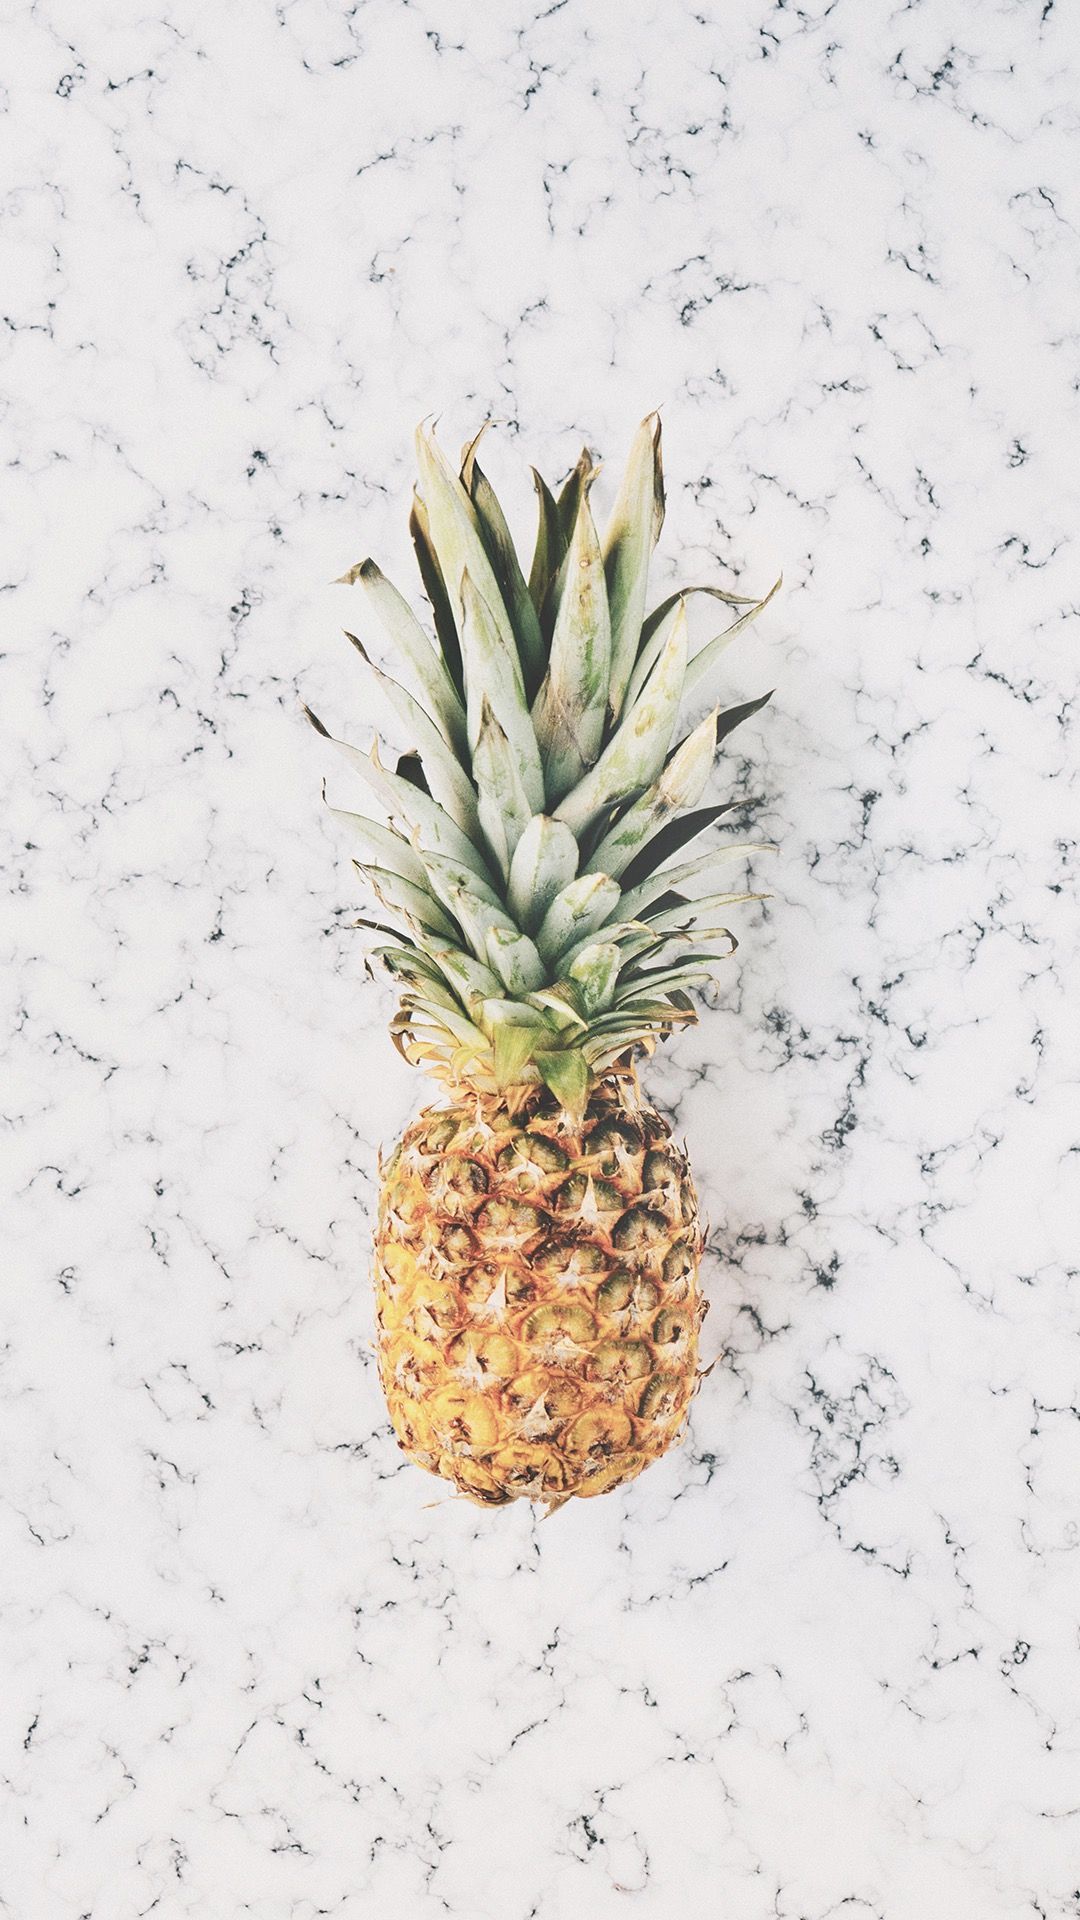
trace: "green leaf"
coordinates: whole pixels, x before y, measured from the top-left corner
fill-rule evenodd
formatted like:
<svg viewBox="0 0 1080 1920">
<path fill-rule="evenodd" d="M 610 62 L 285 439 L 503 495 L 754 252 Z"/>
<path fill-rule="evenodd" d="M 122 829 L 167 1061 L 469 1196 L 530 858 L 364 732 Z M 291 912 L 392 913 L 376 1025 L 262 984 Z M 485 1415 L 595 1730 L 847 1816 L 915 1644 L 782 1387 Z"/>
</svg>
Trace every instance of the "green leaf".
<svg viewBox="0 0 1080 1920">
<path fill-rule="evenodd" d="M 449 889 L 465 890 L 478 899 L 501 911 L 502 903 L 499 894 L 483 879 L 466 868 L 463 863 L 435 854 L 426 852 L 420 857 L 427 883 L 444 904 L 449 904 Z"/>
<path fill-rule="evenodd" d="M 405 600 L 372 560 L 367 559 L 342 576 L 342 584 L 360 584 L 367 603 L 411 675 L 418 692 L 460 760 L 467 764 L 468 749 L 464 711 L 460 697 L 444 662 Z"/>
<path fill-rule="evenodd" d="M 730 801 L 700 808 L 669 820 L 643 845 L 626 867 L 622 875 L 623 892 L 632 889 L 723 815 L 733 810 L 737 802 Z"/>
<path fill-rule="evenodd" d="M 491 967 L 488 951 L 488 935 L 494 929 L 502 929 L 517 938 L 519 931 L 503 910 L 479 898 L 471 889 L 448 886 L 445 890 L 447 904 L 462 930 L 468 945 L 478 960 Z"/>
<path fill-rule="evenodd" d="M 431 957 L 453 990 L 463 1002 L 474 1019 L 479 1018 L 484 1001 L 500 992 L 502 983 L 486 964 L 455 946 L 449 949 L 436 946 L 431 949 Z"/>
<path fill-rule="evenodd" d="M 367 752 L 334 738 L 309 708 L 303 708 L 313 728 L 337 749 L 379 795 L 389 812 L 403 819 L 413 828 L 425 846 L 459 861 L 482 878 L 487 879 L 488 869 L 482 853 L 433 799 L 406 779 L 381 766 L 376 744 Z"/>
<path fill-rule="evenodd" d="M 717 719 L 715 712 L 706 717 L 671 753 L 659 778 L 617 821 L 599 843 L 586 864 L 585 871 L 604 871 L 617 877 L 629 864 L 642 845 L 671 814 L 694 805 L 707 783 L 715 749 Z"/>
<path fill-rule="evenodd" d="M 619 947 L 613 943 L 597 942 L 580 951 L 570 967 L 569 976 L 579 989 L 586 1016 L 593 1017 L 609 1005 L 618 975 L 621 962 Z"/>
<path fill-rule="evenodd" d="M 629 707 L 636 701 L 656 663 L 661 656 L 679 617 L 685 618 L 685 600 L 680 596 L 676 596 L 673 605 L 662 621 L 658 623 L 648 642 L 643 642 L 627 688 L 626 703 Z"/>
<path fill-rule="evenodd" d="M 693 656 L 688 665 L 686 677 L 686 695 L 691 696 L 706 677 L 723 651 L 745 628 L 755 621 L 780 589 L 783 576 L 781 575 L 766 595 Z"/>
<path fill-rule="evenodd" d="M 620 897 L 620 890 L 616 881 L 603 874 L 597 873 L 576 877 L 556 896 L 544 917 L 536 937 L 536 945 L 542 957 L 549 962 L 601 924 Z"/>
<path fill-rule="evenodd" d="M 480 825 L 504 876 L 509 877 L 513 853 L 534 816 L 522 780 L 519 762 L 485 695 L 482 701 L 481 724 L 474 757 L 474 766 L 479 792 L 478 810 Z"/>
<path fill-rule="evenodd" d="M 431 537 L 455 615 L 462 596 L 464 576 L 468 574 L 480 599 L 486 603 L 489 619 L 500 640 L 507 659 L 512 661 L 520 684 L 521 672 L 510 613 L 505 603 L 482 536 L 473 505 L 430 430 L 423 425 L 417 429 L 416 442 L 420 476 L 420 493 L 427 511 Z M 471 663 L 465 635 L 460 632 L 467 694 L 476 692 L 469 687 Z M 493 701 L 503 726 L 512 733 L 497 701 Z"/>
<path fill-rule="evenodd" d="M 424 589 L 431 606 L 435 629 L 447 671 L 462 702 L 464 698 L 464 684 L 459 640 L 454 613 L 439 561 L 432 542 L 426 508 L 418 493 L 414 491 L 409 523 L 410 532 Z"/>
<path fill-rule="evenodd" d="M 609 706 L 613 719 L 619 716 L 638 650 L 643 619 L 650 558 L 664 519 L 664 495 L 660 446 L 661 432 L 659 414 L 648 415 L 638 430 L 603 544 L 611 615 L 612 667 Z"/>
<path fill-rule="evenodd" d="M 362 644 L 352 633 L 345 633 L 412 733 L 431 795 L 470 839 L 477 840 L 479 832 L 476 792 L 467 772 L 445 737 L 413 695 L 383 672 L 370 658 Z"/>
<path fill-rule="evenodd" d="M 510 614 L 521 660 L 526 692 L 531 698 L 543 677 L 545 653 L 537 611 L 533 604 L 501 505 L 489 481 L 477 463 L 476 450 L 489 422 L 465 449 L 461 474 L 462 483 L 472 502 L 483 540 L 505 604 Z"/>
<path fill-rule="evenodd" d="M 566 539 L 562 532 L 557 504 L 546 483 L 536 469 L 532 467 L 531 471 L 538 499 L 538 528 L 529 579 L 529 590 L 537 615 L 541 616 L 552 584 L 557 574 L 566 550 Z"/>
<path fill-rule="evenodd" d="M 572 983 L 563 979 L 550 987 L 540 989 L 529 996 L 530 1003 L 543 1011 L 558 1032 L 563 1033 L 575 1029 L 580 1032 L 586 1030 L 586 1023 L 581 1013 L 577 992 Z"/>
<path fill-rule="evenodd" d="M 514 851 L 510 866 L 508 904 L 518 924 L 531 934 L 539 924 L 555 896 L 576 874 L 579 856 L 578 843 L 568 827 L 545 814 L 534 815 L 525 829 Z"/>
<path fill-rule="evenodd" d="M 531 1027 L 520 1024 L 499 1023 L 494 1030 L 493 1043 L 495 1080 L 499 1087 L 510 1086 L 520 1079 L 522 1070 L 532 1057 L 537 1041 L 543 1037 L 543 1030 L 538 1026 Z"/>
<path fill-rule="evenodd" d="M 586 493 L 583 489 L 566 567 L 566 576 L 554 628 L 547 674 L 533 709 L 534 726 L 543 761 L 546 794 L 549 805 L 561 799 L 598 759 L 602 744 L 611 660 L 611 636 L 603 560 Z"/>
<path fill-rule="evenodd" d="M 555 817 L 564 820 L 579 839 L 604 810 L 646 789 L 661 771 L 676 726 L 686 664 L 687 636 L 685 609 L 679 609 L 661 655 L 635 704 L 630 709 L 595 766 L 555 809 Z"/>
<path fill-rule="evenodd" d="M 531 813 L 543 811 L 544 783 L 536 737 L 525 700 L 520 665 L 511 641 L 509 645 L 489 606 L 466 571 L 461 584 L 463 618 L 462 640 L 467 692 L 467 716 L 470 746 L 475 754 L 478 745 L 485 704 L 489 706 L 508 741 Z"/>
<path fill-rule="evenodd" d="M 771 699 L 775 688 L 757 698 L 720 712 L 716 719 L 716 741 L 717 747 L 744 721 L 762 709 Z"/>
<path fill-rule="evenodd" d="M 335 818 L 343 822 L 369 848 L 377 853 L 382 866 L 398 873 L 401 877 L 421 886 L 426 883 L 427 874 L 424 862 L 407 841 L 396 829 L 386 826 L 363 815 L 327 805 L 327 811 Z"/>
<path fill-rule="evenodd" d="M 657 914 L 650 923 L 658 933 L 673 931 L 692 931 L 695 939 L 703 937 L 700 929 L 701 921 L 718 908 L 767 898 L 768 896 L 752 892 L 738 892 L 705 896 L 699 900 L 690 900 L 666 912 Z M 727 933 L 726 928 L 719 931 Z"/>
<path fill-rule="evenodd" d="M 581 501 L 586 497 L 599 468 L 590 449 L 584 446 L 576 464 L 559 492 L 557 504 L 559 521 L 565 547 L 569 545 L 579 516 Z"/>
<path fill-rule="evenodd" d="M 496 926 L 489 930 L 486 943 L 488 963 L 498 975 L 509 994 L 521 996 L 534 991 L 543 985 L 546 976 L 544 967 L 536 947 L 528 937 L 515 929 Z"/>
<path fill-rule="evenodd" d="M 356 863 L 359 870 L 372 887 L 381 904 L 392 910 L 402 911 L 419 926 L 434 934 L 455 939 L 459 936 L 457 927 L 426 889 L 389 870 L 362 863 Z"/>
<path fill-rule="evenodd" d="M 711 585 L 697 585 L 678 589 L 652 610 L 643 622 L 640 647 L 642 651 L 655 634 L 657 628 L 681 599 L 686 599 L 695 594 L 704 594 L 717 599 L 730 607 L 752 607 L 759 604 L 760 597 L 756 595 L 747 596 L 735 594 Z"/>
<path fill-rule="evenodd" d="M 585 1055 L 576 1048 L 535 1054 L 535 1063 L 544 1081 L 568 1113 L 574 1117 L 580 1117 L 587 1103 L 591 1077 Z"/>
<path fill-rule="evenodd" d="M 671 868 L 663 868 L 635 888 L 627 889 L 625 874 L 623 878 L 623 892 L 617 910 L 622 917 L 643 917 L 653 902 L 663 897 L 667 890 L 710 870 L 721 861 L 748 856 L 758 852 L 776 852 L 776 847 L 769 843 L 732 843 L 711 850 L 695 859 Z"/>
</svg>

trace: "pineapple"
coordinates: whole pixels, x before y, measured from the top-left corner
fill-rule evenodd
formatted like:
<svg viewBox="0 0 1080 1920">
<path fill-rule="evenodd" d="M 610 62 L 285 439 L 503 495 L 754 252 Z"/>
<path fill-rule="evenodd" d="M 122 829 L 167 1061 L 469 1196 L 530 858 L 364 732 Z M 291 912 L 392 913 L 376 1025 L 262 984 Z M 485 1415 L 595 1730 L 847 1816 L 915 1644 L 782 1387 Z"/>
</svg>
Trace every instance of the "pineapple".
<svg viewBox="0 0 1080 1920">
<path fill-rule="evenodd" d="M 603 539 L 595 527 L 590 496 L 597 469 L 587 449 L 556 497 L 535 471 L 539 528 L 527 581 L 474 438 L 455 472 L 430 429 L 421 426 L 411 529 L 436 640 L 370 559 L 343 575 L 393 646 L 402 678 L 389 677 L 352 633 L 348 636 L 404 720 L 415 746 L 390 768 L 377 751 L 334 742 L 378 798 L 380 818 L 332 809 L 365 848 L 357 867 L 378 905 L 359 925 L 379 937 L 373 951 L 401 991 L 391 1035 L 400 1053 L 444 1082 L 449 1102 L 424 1111 L 383 1166 L 375 1270 L 380 1375 L 397 1439 L 408 1456 L 484 1506 L 526 1497 L 554 1508 L 574 1495 L 598 1495 L 634 1477 L 678 1439 L 699 1375 L 701 1223 L 687 1160 L 664 1119 L 640 1094 L 633 1062 L 695 1013 L 691 995 L 737 943 L 716 917 L 752 895 L 707 878 L 718 862 L 764 849 L 747 844 L 679 857 L 728 807 L 700 804 L 719 743 L 770 697 L 712 710 L 683 733 L 679 711 L 701 701 L 717 657 L 773 597 L 749 598 L 709 587 L 674 593 L 646 612 L 647 575 L 665 511 L 658 416 L 640 425 Z M 734 610 L 727 628 L 691 655 L 685 605 L 689 591 L 705 592 Z"/>
</svg>

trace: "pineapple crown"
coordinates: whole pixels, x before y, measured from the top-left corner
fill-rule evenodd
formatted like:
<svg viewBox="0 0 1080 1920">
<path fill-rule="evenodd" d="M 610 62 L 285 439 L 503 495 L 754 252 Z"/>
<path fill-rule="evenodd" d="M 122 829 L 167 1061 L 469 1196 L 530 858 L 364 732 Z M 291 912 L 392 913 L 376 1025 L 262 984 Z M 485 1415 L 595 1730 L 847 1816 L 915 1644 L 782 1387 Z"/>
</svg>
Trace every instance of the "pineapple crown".
<svg viewBox="0 0 1080 1920">
<path fill-rule="evenodd" d="M 589 492 L 598 469 L 587 448 L 557 496 L 533 470 L 540 510 L 535 548 L 527 581 L 500 504 L 476 457 L 483 428 L 454 472 L 426 424 L 417 431 L 419 474 L 410 527 L 436 634 L 434 644 L 408 604 L 369 558 L 345 573 L 396 650 L 402 682 L 387 676 L 353 633 L 347 635 L 408 726 L 416 746 L 388 768 L 377 751 L 333 741 L 377 795 L 385 820 L 331 808 L 363 842 L 368 856 L 355 864 L 379 903 L 380 917 L 356 923 L 386 940 L 372 950 L 402 989 L 391 1037 L 405 1057 L 456 1085 L 489 1091 L 545 1082 L 569 1111 L 581 1110 L 594 1077 L 696 1016 L 690 994 L 737 945 L 716 915 L 732 904 L 765 896 L 743 892 L 686 892 L 722 860 L 770 848 L 731 844 L 683 861 L 676 856 L 735 803 L 699 805 L 720 743 L 771 696 L 712 711 L 680 736 L 680 707 L 700 695 L 722 650 L 766 607 L 781 582 L 759 599 L 709 586 L 679 590 L 646 613 L 648 565 L 665 516 L 659 417 L 653 413 L 638 429 L 604 539 L 594 525 Z M 685 598 L 704 592 L 737 612 L 724 631 L 690 655 Z M 332 739 L 320 720 L 304 709 L 318 733 Z"/>
</svg>

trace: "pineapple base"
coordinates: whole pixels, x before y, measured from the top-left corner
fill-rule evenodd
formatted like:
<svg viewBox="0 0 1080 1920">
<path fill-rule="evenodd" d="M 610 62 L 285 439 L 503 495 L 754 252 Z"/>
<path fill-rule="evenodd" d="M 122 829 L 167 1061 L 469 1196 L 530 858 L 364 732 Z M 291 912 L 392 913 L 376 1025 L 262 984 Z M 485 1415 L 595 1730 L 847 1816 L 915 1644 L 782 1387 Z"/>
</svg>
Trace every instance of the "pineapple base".
<svg viewBox="0 0 1080 1920">
<path fill-rule="evenodd" d="M 636 1476 L 678 1440 L 698 1378 L 698 1332 L 707 1307 L 697 1284 L 702 1238 L 689 1166 L 660 1113 L 641 1099 L 634 1074 L 620 1070 L 596 1083 L 581 1121 L 571 1120 L 544 1088 L 514 1088 L 507 1096 L 472 1092 L 448 1106 L 429 1108 L 407 1129 L 383 1171 L 375 1267 L 379 1371 L 396 1435 L 406 1455 L 482 1505 L 501 1505 L 521 1496 L 555 1507 L 572 1497 L 599 1495 Z"/>
</svg>

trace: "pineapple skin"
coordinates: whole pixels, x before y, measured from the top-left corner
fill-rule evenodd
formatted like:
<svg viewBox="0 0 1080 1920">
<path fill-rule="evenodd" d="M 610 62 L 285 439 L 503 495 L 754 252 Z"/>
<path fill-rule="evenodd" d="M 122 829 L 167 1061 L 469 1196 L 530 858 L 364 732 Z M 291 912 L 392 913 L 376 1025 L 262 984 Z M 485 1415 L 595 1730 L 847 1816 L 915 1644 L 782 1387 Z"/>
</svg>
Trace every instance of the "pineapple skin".
<svg viewBox="0 0 1080 1920">
<path fill-rule="evenodd" d="M 383 1170 L 375 1265 L 379 1371 L 395 1433 L 405 1454 L 483 1506 L 497 1506 L 523 1496 L 555 1508 L 572 1497 L 599 1495 L 635 1477 L 679 1439 L 698 1379 L 698 1334 L 707 1306 L 698 1286 L 702 1236 L 689 1164 L 662 1116 L 640 1096 L 634 1074 L 620 1071 L 595 1083 L 581 1119 L 570 1117 L 544 1088 L 516 1088 L 511 1097 L 473 1092 L 427 1110 L 407 1129 Z"/>
</svg>

